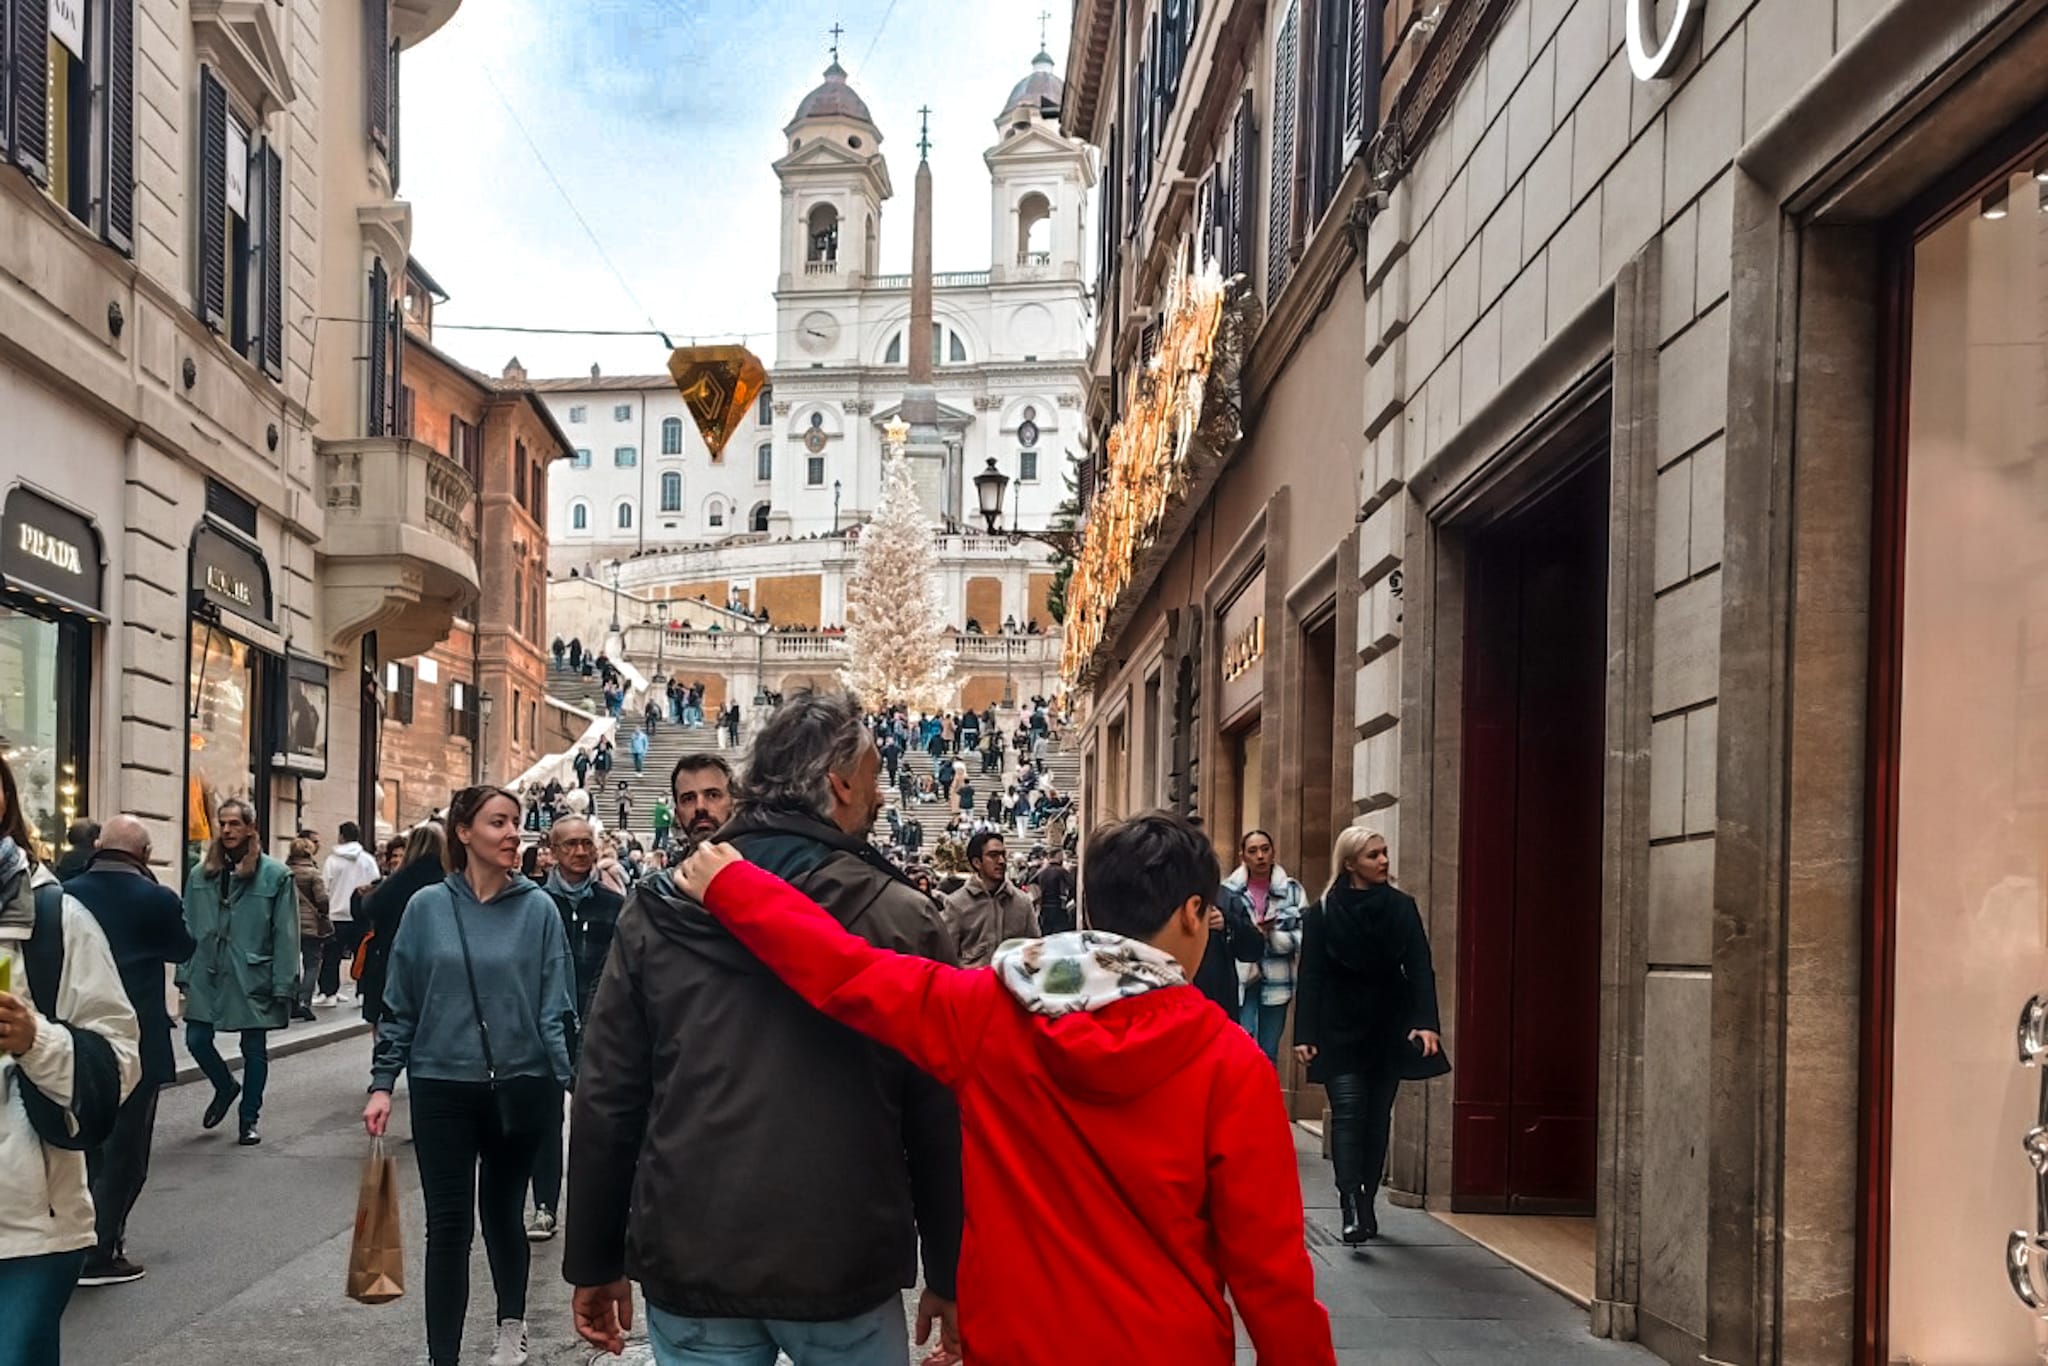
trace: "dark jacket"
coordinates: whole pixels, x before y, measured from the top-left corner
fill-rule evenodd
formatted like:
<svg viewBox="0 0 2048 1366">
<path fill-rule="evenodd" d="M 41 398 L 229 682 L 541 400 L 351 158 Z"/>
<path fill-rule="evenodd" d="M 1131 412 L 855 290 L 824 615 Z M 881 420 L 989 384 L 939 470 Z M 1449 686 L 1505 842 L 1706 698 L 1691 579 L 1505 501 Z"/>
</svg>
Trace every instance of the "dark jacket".
<svg viewBox="0 0 2048 1366">
<path fill-rule="evenodd" d="M 425 856 L 413 860 L 380 882 L 363 907 L 371 932 L 357 989 L 363 1019 L 374 1024 L 385 1017 L 383 996 L 390 955 L 408 902 L 417 892 L 441 882 L 448 874 L 440 859 Z"/>
<path fill-rule="evenodd" d="M 1218 1005 L 1233 1021 L 1238 1018 L 1241 1002 L 1241 987 L 1236 964 L 1260 962 L 1266 949 L 1265 939 L 1252 920 L 1250 908 L 1242 893 L 1229 887 L 1220 887 L 1215 901 L 1225 918 L 1225 928 L 1212 931 L 1193 982 L 1194 986 Z"/>
<path fill-rule="evenodd" d="M 578 1029 L 571 1037 L 570 1050 L 572 1061 L 578 1056 L 583 1024 L 589 1020 L 599 981 L 613 942 L 624 898 L 600 881 L 593 869 L 586 892 L 579 898 L 568 894 L 556 872 L 541 884 L 556 906 L 562 920 L 572 960 Z"/>
<path fill-rule="evenodd" d="M 920 1241 L 926 1282 L 938 1295 L 953 1296 L 962 1220 L 959 1120 L 951 1094 L 900 1056 L 806 1006 L 696 902 L 658 878 L 637 888 L 625 905 L 585 1033 L 573 1104 L 563 1276 L 579 1287 L 637 1279 L 651 1305 L 679 1315 L 827 1321 L 867 1312 L 915 1282 Z M 801 813 L 746 811 L 718 833 L 751 860 L 783 876 L 869 943 L 951 964 L 955 948 L 929 900 L 867 843 Z"/>
<path fill-rule="evenodd" d="M 1395 1076 L 1404 1080 L 1424 1080 L 1447 1073 L 1451 1067 L 1444 1052 L 1425 1059 L 1407 1036 L 1412 1030 L 1440 1031 L 1433 965 L 1425 931 L 1414 899 L 1390 885 L 1360 890 L 1345 883 L 1334 887 L 1306 913 L 1297 988 L 1294 1043 L 1315 1046 L 1319 1052 L 1308 1068 L 1308 1079 L 1321 1084 L 1333 1076 L 1357 1073 Z"/>
<path fill-rule="evenodd" d="M 142 862 L 121 851 L 98 851 L 83 871 L 65 881 L 65 891 L 93 914 L 104 933 L 139 1026 L 142 1084 L 170 1085 L 175 1079 L 171 1021 L 166 1005 L 164 965 L 188 962 L 198 945 L 184 922 L 182 903 L 176 893 L 159 883 Z"/>
</svg>

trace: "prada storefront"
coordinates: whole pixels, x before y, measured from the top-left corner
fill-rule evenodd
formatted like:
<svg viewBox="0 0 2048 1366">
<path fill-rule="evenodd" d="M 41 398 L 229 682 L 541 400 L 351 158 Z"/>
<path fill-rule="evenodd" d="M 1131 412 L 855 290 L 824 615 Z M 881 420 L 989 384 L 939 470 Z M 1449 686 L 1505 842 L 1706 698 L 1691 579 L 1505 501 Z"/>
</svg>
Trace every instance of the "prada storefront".
<svg viewBox="0 0 2048 1366">
<path fill-rule="evenodd" d="M 30 827 L 53 849 L 58 848 L 72 818 L 89 811 L 89 724 L 96 625 L 103 623 L 104 565 L 99 534 L 91 518 L 19 482 L 8 489 L 0 521 L 0 701 L 0 748 L 15 776 Z"/>
<path fill-rule="evenodd" d="M 271 770 L 268 712 L 283 685 L 284 651 L 274 621 L 270 576 L 262 553 L 252 542 L 210 517 L 195 531 L 191 554 L 185 829 L 186 871 L 198 862 L 212 836 L 220 803 L 230 797 L 249 800 L 259 814 L 259 826 L 269 810 Z"/>
</svg>

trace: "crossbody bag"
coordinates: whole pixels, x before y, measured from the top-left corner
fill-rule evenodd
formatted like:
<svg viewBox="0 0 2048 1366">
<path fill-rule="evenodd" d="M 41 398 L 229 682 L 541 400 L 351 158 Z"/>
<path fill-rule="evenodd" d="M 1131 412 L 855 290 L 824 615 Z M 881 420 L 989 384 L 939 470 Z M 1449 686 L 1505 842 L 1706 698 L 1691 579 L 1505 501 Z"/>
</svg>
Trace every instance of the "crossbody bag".
<svg viewBox="0 0 2048 1366">
<path fill-rule="evenodd" d="M 487 1079 L 501 1132 L 508 1137 L 547 1133 L 560 1130 L 559 1108 L 562 1092 L 554 1077 L 513 1076 L 500 1078 L 496 1070 L 488 1023 L 482 1010 L 469 946 L 459 910 L 451 898 L 450 911 L 455 923 L 484 1058 Z"/>
</svg>

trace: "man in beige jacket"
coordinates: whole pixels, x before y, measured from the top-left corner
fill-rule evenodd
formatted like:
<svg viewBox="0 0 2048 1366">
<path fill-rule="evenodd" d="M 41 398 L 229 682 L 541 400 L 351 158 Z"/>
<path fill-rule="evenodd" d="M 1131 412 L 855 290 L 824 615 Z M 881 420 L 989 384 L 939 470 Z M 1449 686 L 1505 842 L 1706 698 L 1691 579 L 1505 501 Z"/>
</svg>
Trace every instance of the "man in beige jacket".
<svg viewBox="0 0 2048 1366">
<path fill-rule="evenodd" d="M 974 834 L 967 843 L 968 882 L 945 899 L 944 915 L 958 942 L 962 967 L 987 967 L 1000 944 L 1011 939 L 1040 937 L 1040 920 L 1028 895 L 1009 881 L 1006 850 L 1001 832 L 991 829 Z"/>
</svg>

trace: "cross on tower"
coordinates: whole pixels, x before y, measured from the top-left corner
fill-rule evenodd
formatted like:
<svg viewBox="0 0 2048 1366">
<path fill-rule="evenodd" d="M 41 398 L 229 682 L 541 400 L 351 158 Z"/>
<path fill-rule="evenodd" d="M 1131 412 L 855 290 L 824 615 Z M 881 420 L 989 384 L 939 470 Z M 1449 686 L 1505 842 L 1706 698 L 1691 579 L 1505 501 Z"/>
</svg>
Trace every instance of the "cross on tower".
<svg viewBox="0 0 2048 1366">
<path fill-rule="evenodd" d="M 931 145 L 929 137 L 929 116 L 932 111 L 926 105 L 917 111 L 921 118 L 921 133 L 918 145 L 921 155 L 927 158 Z"/>
<path fill-rule="evenodd" d="M 840 41 L 844 33 L 843 26 L 836 21 L 829 31 L 834 39 L 831 48 L 832 59 L 835 63 L 840 59 Z"/>
<path fill-rule="evenodd" d="M 1049 21 L 1052 16 L 1050 11 L 1042 11 L 1040 16 L 1041 24 L 1041 50 L 1047 50 L 1047 38 Z"/>
</svg>

